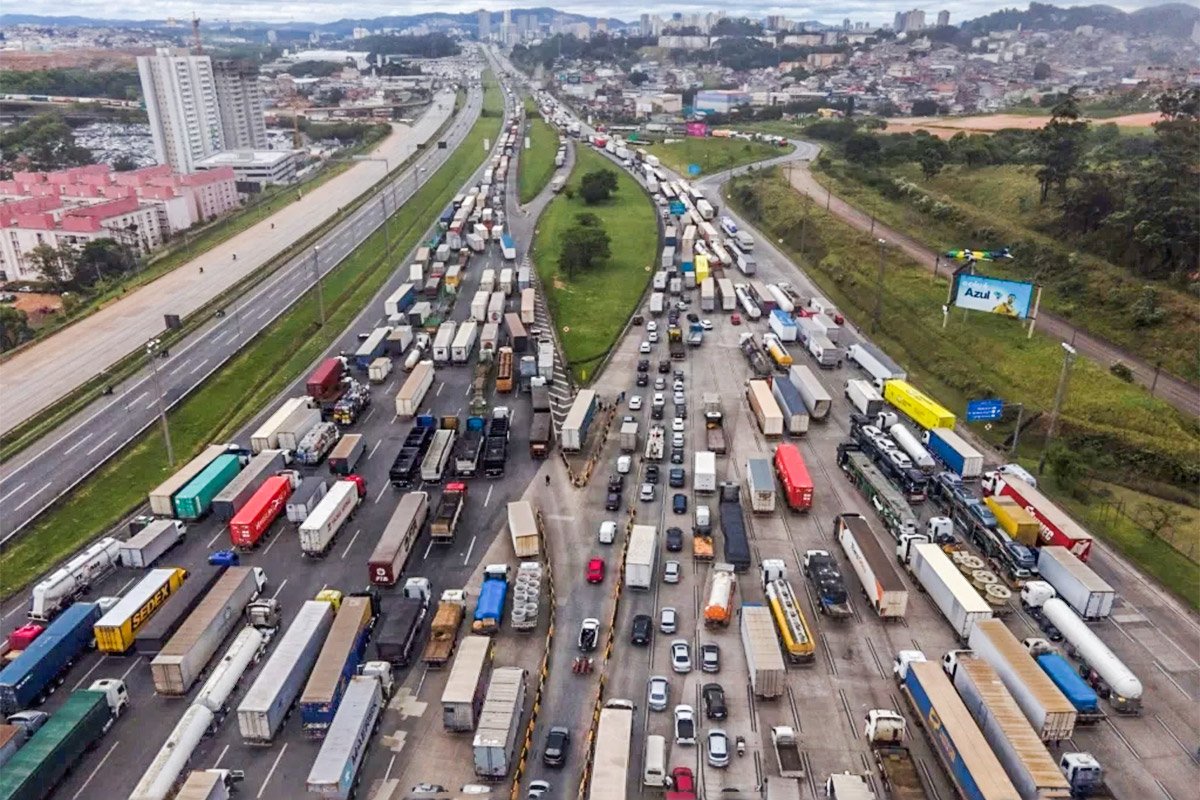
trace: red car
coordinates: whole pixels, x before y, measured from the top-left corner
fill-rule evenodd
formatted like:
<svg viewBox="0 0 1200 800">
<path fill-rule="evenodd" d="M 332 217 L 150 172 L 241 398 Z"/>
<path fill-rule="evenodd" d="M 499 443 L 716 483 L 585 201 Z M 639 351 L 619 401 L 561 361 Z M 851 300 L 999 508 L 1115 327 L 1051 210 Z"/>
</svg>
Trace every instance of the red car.
<svg viewBox="0 0 1200 800">
<path fill-rule="evenodd" d="M 665 793 L 665 800 L 696 800 L 696 794 L 694 774 L 690 768 L 681 766 L 673 769 L 671 773 L 671 789 Z"/>
<path fill-rule="evenodd" d="M 605 572 L 605 562 L 600 558 L 591 558 L 587 564 L 586 577 L 589 583 L 599 584 L 603 581 Z"/>
<path fill-rule="evenodd" d="M 739 313 L 733 313 L 730 320 L 732 325 L 736 326 L 741 325 L 742 321 L 741 317 Z"/>
</svg>

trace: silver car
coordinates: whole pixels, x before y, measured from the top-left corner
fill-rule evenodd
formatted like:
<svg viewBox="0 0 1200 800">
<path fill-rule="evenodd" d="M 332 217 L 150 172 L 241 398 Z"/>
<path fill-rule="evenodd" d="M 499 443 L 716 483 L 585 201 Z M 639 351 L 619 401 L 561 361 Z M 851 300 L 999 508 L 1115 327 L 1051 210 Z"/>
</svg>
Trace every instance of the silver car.
<svg viewBox="0 0 1200 800">
<path fill-rule="evenodd" d="M 668 706 L 669 700 L 669 683 L 667 678 L 663 676 L 653 676 L 649 679 L 648 686 L 648 704 L 650 709 L 654 711 L 665 711 Z"/>
<path fill-rule="evenodd" d="M 677 639 L 671 642 L 671 659 L 672 669 L 677 673 L 689 673 L 692 669 L 692 664 L 690 654 L 690 644 L 685 639 Z"/>
<path fill-rule="evenodd" d="M 729 766 L 730 758 L 729 740 L 727 735 L 722 729 L 711 729 L 707 736 L 707 763 L 714 768 L 724 768 Z"/>
</svg>

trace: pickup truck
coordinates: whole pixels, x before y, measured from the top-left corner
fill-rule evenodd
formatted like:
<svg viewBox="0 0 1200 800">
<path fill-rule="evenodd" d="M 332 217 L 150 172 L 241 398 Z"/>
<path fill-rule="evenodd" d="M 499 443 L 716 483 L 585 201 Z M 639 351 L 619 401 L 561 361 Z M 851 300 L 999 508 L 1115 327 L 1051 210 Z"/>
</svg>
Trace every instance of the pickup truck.
<svg viewBox="0 0 1200 800">
<path fill-rule="evenodd" d="M 772 747 L 774 751 L 780 776 L 787 778 L 801 778 L 805 777 L 804 761 L 800 752 L 798 739 L 793 729 L 789 726 L 773 726 L 771 730 Z"/>
</svg>

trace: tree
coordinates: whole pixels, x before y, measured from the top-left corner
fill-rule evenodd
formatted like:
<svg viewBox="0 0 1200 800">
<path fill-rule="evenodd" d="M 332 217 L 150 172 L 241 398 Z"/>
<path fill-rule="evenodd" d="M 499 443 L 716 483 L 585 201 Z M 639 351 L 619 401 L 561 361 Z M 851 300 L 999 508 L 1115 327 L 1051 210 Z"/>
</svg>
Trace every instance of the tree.
<svg viewBox="0 0 1200 800">
<path fill-rule="evenodd" d="M 119 172 L 132 171 L 138 169 L 138 162 L 131 156 L 127 154 L 121 154 L 112 163 L 113 170 Z"/>
<path fill-rule="evenodd" d="M 0 133 L 0 162 L 6 166 L 0 169 L 0 177 L 10 176 L 13 168 L 40 171 L 48 171 L 94 163 L 92 153 L 87 149 L 76 144 L 72 130 L 60 114 L 52 112 L 33 117 L 29 121 Z"/>
<path fill-rule="evenodd" d="M 920 99 L 912 101 L 911 116 L 934 116 L 939 114 L 939 105 L 936 100 L 930 99 Z"/>
<path fill-rule="evenodd" d="M 25 312 L 13 306 L 4 305 L 0 307 L 0 350 L 8 350 L 18 345 L 30 337 L 32 332 L 28 324 L 28 318 Z"/>
<path fill-rule="evenodd" d="M 1040 188 L 1040 199 L 1044 204 L 1053 188 L 1061 196 L 1066 194 L 1068 181 L 1075 176 L 1080 164 L 1088 130 L 1088 123 L 1080 120 L 1080 113 L 1078 101 L 1072 88 L 1052 110 L 1050 122 L 1039 132 L 1040 155 L 1039 160 L 1041 165 L 1036 173 Z"/>
<path fill-rule="evenodd" d="M 585 174 L 582 178 L 580 184 L 580 193 L 586 204 L 591 205 L 608 200 L 613 192 L 617 191 L 617 174 L 613 171 L 606 168 Z"/>
<path fill-rule="evenodd" d="M 635 87 L 639 87 L 649 80 L 649 76 L 644 72 L 635 70 L 629 74 L 628 79 L 631 84 Z"/>
<path fill-rule="evenodd" d="M 872 166 L 879 162 L 880 145 L 877 137 L 871 134 L 855 133 L 846 139 L 844 147 L 847 159 L 855 163 L 866 166 Z"/>
<path fill-rule="evenodd" d="M 924 177 L 929 180 L 936 176 L 942 169 L 945 165 L 945 159 L 943 154 L 939 149 L 933 148 L 926 148 L 922 153 L 920 159 L 920 164 Z"/>
<path fill-rule="evenodd" d="M 1049 64 L 1045 62 L 1039 62 L 1035 64 L 1033 72 L 1033 79 L 1036 81 L 1044 81 L 1050 78 L 1051 74 L 1051 68 Z"/>
<path fill-rule="evenodd" d="M 96 283 L 105 278 L 119 276 L 129 271 L 135 265 L 135 259 L 129 247 L 110 238 L 88 241 L 79 252 L 75 261 L 75 277 L 78 282 L 89 285 Z"/>
<path fill-rule="evenodd" d="M 610 238 L 596 215 L 589 213 L 576 214 L 575 224 L 564 232 L 560 240 L 561 248 L 557 266 L 572 279 L 580 270 L 589 269 L 609 258 L 611 254 L 611 245 Z"/>
<path fill-rule="evenodd" d="M 27 257 L 35 271 L 39 272 L 44 280 L 62 286 L 70 282 L 74 277 L 75 253 L 69 246 L 57 247 L 44 243 L 36 246 L 30 250 Z"/>
</svg>

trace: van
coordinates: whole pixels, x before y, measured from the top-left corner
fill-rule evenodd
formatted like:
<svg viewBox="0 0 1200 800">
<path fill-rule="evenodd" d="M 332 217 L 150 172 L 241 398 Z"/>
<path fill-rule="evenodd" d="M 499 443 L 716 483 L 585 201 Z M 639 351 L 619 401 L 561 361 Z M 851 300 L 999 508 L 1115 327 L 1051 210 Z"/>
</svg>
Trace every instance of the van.
<svg viewBox="0 0 1200 800">
<path fill-rule="evenodd" d="M 712 534 L 712 526 L 709 506 L 705 504 L 697 504 L 695 508 L 695 529 L 697 533 L 703 536 L 708 536 Z"/>
<path fill-rule="evenodd" d="M 666 754 L 666 742 L 665 737 L 658 735 L 649 735 L 646 740 L 643 775 L 643 785 L 653 787 L 665 787 L 667 783 L 666 766 L 665 762 Z"/>
</svg>

